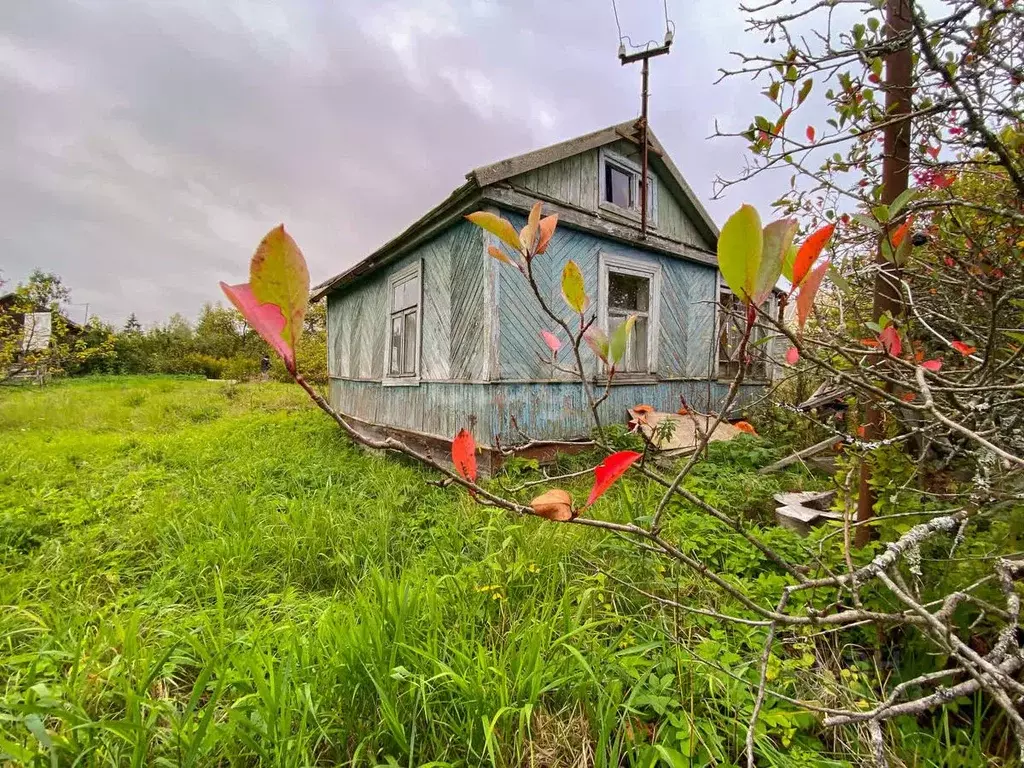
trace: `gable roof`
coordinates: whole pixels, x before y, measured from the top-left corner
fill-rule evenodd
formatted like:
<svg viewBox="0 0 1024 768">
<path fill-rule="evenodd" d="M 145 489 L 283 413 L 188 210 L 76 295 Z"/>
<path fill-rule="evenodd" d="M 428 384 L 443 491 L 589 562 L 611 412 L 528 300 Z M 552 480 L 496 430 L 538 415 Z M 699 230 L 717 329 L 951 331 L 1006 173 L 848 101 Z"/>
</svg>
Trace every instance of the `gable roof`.
<svg viewBox="0 0 1024 768">
<path fill-rule="evenodd" d="M 332 291 L 366 276 L 437 234 L 461 216 L 478 208 L 481 202 L 500 203 L 503 207 L 524 208 L 523 195 L 490 195 L 487 190 L 521 174 L 624 139 L 638 144 L 636 121 L 631 120 L 604 128 L 578 137 L 477 168 L 466 174 L 467 181 L 442 202 L 389 241 L 347 270 L 312 288 L 311 300 L 316 301 Z M 717 243 L 719 231 L 710 215 L 685 180 L 652 131 L 648 128 L 649 155 L 651 167 L 678 201 L 699 232 L 708 242 Z M 670 247 L 670 241 L 649 233 L 649 241 L 640 244 L 668 253 L 715 265 L 714 255 L 693 247 Z M 574 227 L 573 216 L 562 214 L 559 222 Z M 577 221 L 576 226 L 587 229 L 585 222 Z M 695 256 L 685 250 L 698 252 Z"/>
</svg>

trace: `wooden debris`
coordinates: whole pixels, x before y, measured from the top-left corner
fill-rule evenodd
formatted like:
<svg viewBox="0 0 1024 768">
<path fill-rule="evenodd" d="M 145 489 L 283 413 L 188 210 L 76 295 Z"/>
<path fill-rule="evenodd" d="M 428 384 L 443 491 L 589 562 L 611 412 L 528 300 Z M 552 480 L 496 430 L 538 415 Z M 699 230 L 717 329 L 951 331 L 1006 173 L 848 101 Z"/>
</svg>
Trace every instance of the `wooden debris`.
<svg viewBox="0 0 1024 768">
<path fill-rule="evenodd" d="M 828 437 L 820 442 L 796 452 L 774 463 L 764 467 L 759 470 L 759 474 L 766 474 L 781 470 L 786 467 L 815 455 L 829 448 L 839 441 L 839 438 L 833 437 Z"/>
<path fill-rule="evenodd" d="M 774 498 L 779 504 L 776 510 L 776 519 L 779 525 L 789 528 L 803 536 L 808 535 L 813 528 L 828 521 L 843 521 L 843 516 L 828 509 L 835 495 L 835 491 L 808 491 L 776 494 Z"/>
</svg>

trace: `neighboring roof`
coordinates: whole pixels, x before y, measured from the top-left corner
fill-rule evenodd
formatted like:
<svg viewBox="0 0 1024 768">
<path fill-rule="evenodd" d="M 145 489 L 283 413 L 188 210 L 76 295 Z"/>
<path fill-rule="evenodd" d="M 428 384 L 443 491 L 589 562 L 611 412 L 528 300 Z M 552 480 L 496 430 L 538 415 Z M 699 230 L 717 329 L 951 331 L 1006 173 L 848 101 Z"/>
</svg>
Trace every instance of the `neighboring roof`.
<svg viewBox="0 0 1024 768">
<path fill-rule="evenodd" d="M 82 330 L 82 326 L 69 318 L 61 311 L 60 315 L 68 327 L 76 332 Z M 19 295 L 13 291 L 0 296 L 0 306 L 9 303 Z M 40 312 L 46 312 L 51 310 L 45 307 L 36 306 L 33 311 Z"/>
<path fill-rule="evenodd" d="M 312 288 L 311 300 L 316 301 L 332 291 L 366 276 L 405 252 L 437 234 L 455 219 L 472 210 L 483 201 L 522 207 L 505 196 L 492 198 L 485 190 L 516 176 L 622 139 L 636 141 L 636 120 L 631 120 L 556 144 L 474 169 L 466 175 L 467 182 L 458 188 L 445 200 L 368 256 L 347 270 Z M 648 129 L 649 150 L 651 166 L 680 203 L 699 231 L 709 242 L 716 243 L 720 232 L 710 215 L 680 173 L 652 131 Z M 560 222 L 572 225 L 570 218 L 563 215 Z M 659 237 L 651 235 L 652 245 L 656 247 Z M 712 258 L 700 258 L 704 263 L 714 263 Z M 667 252 L 678 250 L 661 247 Z"/>
</svg>

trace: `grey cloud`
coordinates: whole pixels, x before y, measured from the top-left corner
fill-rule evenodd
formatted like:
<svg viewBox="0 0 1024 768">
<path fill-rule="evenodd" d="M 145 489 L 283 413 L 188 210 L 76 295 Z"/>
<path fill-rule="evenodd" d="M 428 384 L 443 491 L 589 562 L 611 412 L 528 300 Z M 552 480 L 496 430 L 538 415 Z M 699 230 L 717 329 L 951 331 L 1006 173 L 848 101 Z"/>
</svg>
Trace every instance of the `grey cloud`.
<svg viewBox="0 0 1024 768">
<path fill-rule="evenodd" d="M 149 323 L 177 311 L 193 316 L 203 301 L 218 300 L 217 280 L 241 280 L 252 248 L 267 228 L 283 220 L 303 247 L 316 279 L 342 270 L 399 230 L 445 196 L 475 166 L 627 118 L 638 110 L 639 72 L 618 66 L 610 6 L 581 11 L 581 3 L 532 0 L 501 4 L 478 0 L 342 4 L 321 0 L 204 2 L 33 0 L 0 8 L 0 99 L 10 107 L 0 119 L 0 139 L 9 151 L 0 158 L 4 278 L 19 279 L 35 265 L 62 273 L 76 295 L 102 316 L 119 323 L 132 310 Z M 697 192 L 708 198 L 715 173 L 737 170 L 742 147 L 705 141 L 712 114 L 747 117 L 751 88 L 734 84 L 712 89 L 710 84 L 743 25 L 735 12 L 711 0 L 676 4 L 677 48 L 653 66 L 652 122 Z M 630 22 L 657 30 L 661 4 L 651 3 L 651 12 Z M 711 205 L 719 220 L 737 201 Z"/>
</svg>

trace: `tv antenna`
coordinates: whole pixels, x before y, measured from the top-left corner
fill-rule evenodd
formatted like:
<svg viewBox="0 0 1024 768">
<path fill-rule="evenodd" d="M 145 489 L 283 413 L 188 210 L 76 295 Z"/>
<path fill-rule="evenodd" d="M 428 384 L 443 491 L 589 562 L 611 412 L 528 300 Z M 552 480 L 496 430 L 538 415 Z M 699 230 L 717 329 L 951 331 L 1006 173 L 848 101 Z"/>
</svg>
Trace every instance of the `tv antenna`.
<svg viewBox="0 0 1024 768">
<path fill-rule="evenodd" d="M 641 222 L 641 237 L 645 239 L 647 234 L 648 178 L 648 161 L 649 149 L 648 132 L 649 62 L 651 58 L 669 53 L 674 36 L 675 24 L 668 18 L 667 0 L 663 0 L 665 20 L 665 37 L 660 45 L 655 39 L 638 46 L 633 43 L 628 36 L 623 35 L 618 16 L 615 0 L 611 0 L 619 38 L 618 58 L 623 66 L 640 61 L 642 66 L 641 114 L 634 126 L 635 136 L 641 145 L 641 182 L 640 186 Z M 627 42 L 632 51 L 627 51 Z"/>
</svg>

